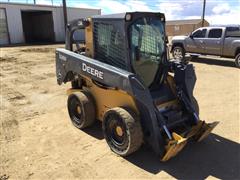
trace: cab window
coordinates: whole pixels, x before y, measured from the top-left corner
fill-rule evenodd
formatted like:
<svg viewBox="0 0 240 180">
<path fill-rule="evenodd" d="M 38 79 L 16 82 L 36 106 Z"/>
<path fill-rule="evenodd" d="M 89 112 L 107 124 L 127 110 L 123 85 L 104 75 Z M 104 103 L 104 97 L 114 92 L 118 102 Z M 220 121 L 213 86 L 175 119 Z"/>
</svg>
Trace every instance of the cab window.
<svg viewBox="0 0 240 180">
<path fill-rule="evenodd" d="M 222 29 L 212 29 L 209 31 L 208 38 L 221 38 L 222 34 Z"/>
<path fill-rule="evenodd" d="M 73 32 L 72 39 L 72 50 L 77 53 L 80 53 L 85 51 L 85 30 L 83 29 L 77 29 Z"/>
<path fill-rule="evenodd" d="M 193 37 L 196 38 L 204 38 L 206 34 L 206 29 L 202 29 L 198 30 L 193 33 Z"/>
<path fill-rule="evenodd" d="M 102 62 L 109 64 L 122 69 L 127 69 L 125 61 L 124 44 L 124 40 L 123 35 L 119 32 L 120 31 L 111 24 L 105 23 L 95 22 L 94 25 L 94 30 L 93 34 L 94 36 L 95 54 L 95 58 Z"/>
<path fill-rule="evenodd" d="M 240 37 L 240 27 L 227 27 L 226 30 L 226 37 Z"/>
<path fill-rule="evenodd" d="M 130 38 L 131 60 L 132 65 L 135 72 L 137 74 L 141 77 L 145 85 L 148 87 L 152 84 L 159 68 L 159 65 L 163 64 L 163 57 L 165 45 L 165 41 L 164 24 L 159 19 L 150 17 L 144 17 L 138 19 L 130 26 L 129 31 Z"/>
</svg>

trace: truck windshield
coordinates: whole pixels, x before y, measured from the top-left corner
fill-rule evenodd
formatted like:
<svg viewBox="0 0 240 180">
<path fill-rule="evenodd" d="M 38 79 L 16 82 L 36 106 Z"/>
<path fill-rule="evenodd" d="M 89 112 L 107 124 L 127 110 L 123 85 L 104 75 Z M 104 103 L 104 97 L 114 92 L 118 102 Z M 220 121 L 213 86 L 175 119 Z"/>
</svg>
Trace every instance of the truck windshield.
<svg viewBox="0 0 240 180">
<path fill-rule="evenodd" d="M 150 86 L 154 79 L 158 70 L 159 64 L 161 64 L 163 54 L 165 50 L 165 45 L 164 26 L 163 22 L 159 19 L 150 17 L 144 17 L 137 20 L 130 26 L 129 31 L 130 38 L 131 60 L 133 68 L 136 74 L 138 74 L 142 79 L 146 87 Z"/>
</svg>

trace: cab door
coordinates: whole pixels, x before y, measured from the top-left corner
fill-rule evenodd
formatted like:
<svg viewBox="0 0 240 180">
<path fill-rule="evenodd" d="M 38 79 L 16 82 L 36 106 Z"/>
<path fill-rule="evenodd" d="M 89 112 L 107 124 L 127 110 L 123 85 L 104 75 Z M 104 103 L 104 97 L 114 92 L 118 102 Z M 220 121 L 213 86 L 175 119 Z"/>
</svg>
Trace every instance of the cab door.
<svg viewBox="0 0 240 180">
<path fill-rule="evenodd" d="M 206 37 L 206 32 L 208 31 L 204 28 L 200 28 L 202 29 L 199 29 L 193 32 L 186 40 L 186 51 L 192 53 L 203 53 L 205 52 L 205 48 L 204 41 Z"/>
<path fill-rule="evenodd" d="M 206 49 L 205 50 L 205 54 L 214 55 L 221 55 L 222 53 L 223 37 L 223 29 L 221 28 L 212 28 L 214 29 L 210 29 L 208 33 L 207 37 L 204 41 Z"/>
</svg>

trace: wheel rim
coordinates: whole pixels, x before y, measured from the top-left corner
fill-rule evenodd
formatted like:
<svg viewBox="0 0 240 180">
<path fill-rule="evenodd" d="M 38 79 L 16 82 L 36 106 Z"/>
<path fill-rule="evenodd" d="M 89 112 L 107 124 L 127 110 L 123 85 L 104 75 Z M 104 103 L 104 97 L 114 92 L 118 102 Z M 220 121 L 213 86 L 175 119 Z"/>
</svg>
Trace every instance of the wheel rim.
<svg viewBox="0 0 240 180">
<path fill-rule="evenodd" d="M 106 129 L 106 136 L 108 140 L 108 142 L 112 144 L 114 148 L 118 150 L 119 151 L 123 151 L 127 148 L 128 142 L 127 134 L 125 125 L 123 122 L 123 121 L 118 115 L 114 114 L 110 114 L 107 118 L 106 125 L 105 123 Z"/>
<path fill-rule="evenodd" d="M 183 57 L 183 56 L 182 52 L 180 48 L 175 48 L 173 53 L 175 58 L 178 59 L 182 59 Z"/>
<path fill-rule="evenodd" d="M 239 54 L 237 61 L 237 64 L 239 68 L 240 66 L 240 56 Z"/>
<path fill-rule="evenodd" d="M 73 122 L 78 125 L 81 125 L 82 123 L 82 111 L 81 104 L 77 97 L 76 96 L 72 96 L 69 100 L 69 106 L 68 104 L 69 113 Z"/>
<path fill-rule="evenodd" d="M 121 137 L 123 136 L 123 129 L 119 126 L 117 126 L 116 129 L 117 135 Z"/>
</svg>

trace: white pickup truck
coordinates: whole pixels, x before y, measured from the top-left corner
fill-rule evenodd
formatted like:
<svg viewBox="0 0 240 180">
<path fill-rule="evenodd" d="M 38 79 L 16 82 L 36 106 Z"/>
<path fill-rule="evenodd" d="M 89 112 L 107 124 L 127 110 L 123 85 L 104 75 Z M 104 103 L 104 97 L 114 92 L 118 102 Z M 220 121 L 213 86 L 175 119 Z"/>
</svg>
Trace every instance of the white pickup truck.
<svg viewBox="0 0 240 180">
<path fill-rule="evenodd" d="M 172 42 L 172 46 L 171 50 L 172 54 L 175 59 L 184 60 L 185 54 L 189 52 L 191 56 L 197 56 L 201 54 L 206 55 L 214 55 L 218 56 L 231 58 L 235 58 L 235 63 L 238 68 L 240 68 L 240 26 L 231 26 L 227 27 L 203 27 L 196 30 L 187 36 L 177 36 L 173 37 Z"/>
</svg>

